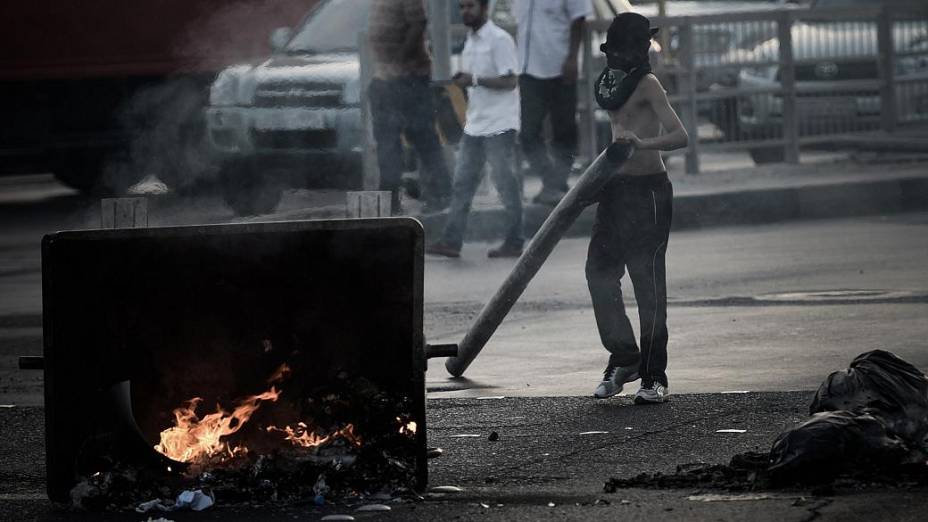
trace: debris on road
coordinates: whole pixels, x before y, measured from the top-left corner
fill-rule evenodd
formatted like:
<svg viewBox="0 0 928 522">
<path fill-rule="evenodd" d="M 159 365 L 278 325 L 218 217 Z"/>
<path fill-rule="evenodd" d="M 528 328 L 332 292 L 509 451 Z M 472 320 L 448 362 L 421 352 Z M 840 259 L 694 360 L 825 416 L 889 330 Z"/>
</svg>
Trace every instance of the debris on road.
<svg viewBox="0 0 928 522">
<path fill-rule="evenodd" d="M 793 497 L 775 496 L 767 494 L 747 494 L 733 495 L 711 494 L 700 494 L 688 496 L 686 500 L 700 502 L 731 502 L 752 501 L 801 498 L 799 497 Z"/>
<path fill-rule="evenodd" d="M 831 373 L 817 391 L 810 407 L 811 419 L 780 435 L 773 444 L 770 471 L 774 479 L 781 482 L 802 481 L 827 481 L 846 471 L 890 468 L 907 464 L 924 463 L 928 454 L 924 438 L 928 431 L 928 378 L 914 366 L 889 352 L 876 350 L 856 356 L 847 370 Z"/>
<path fill-rule="evenodd" d="M 777 436 L 769 453 L 749 452 L 735 455 L 728 465 L 692 465 L 678 466 L 675 474 L 645 473 L 630 479 L 609 479 L 604 485 L 604 492 L 611 493 L 626 488 L 686 488 L 721 489 L 732 491 L 752 491 L 792 486 L 798 484 L 828 484 L 840 480 L 842 485 L 869 484 L 928 484 L 928 378 L 917 368 L 889 352 L 874 350 L 857 356 L 846 371 L 835 372 L 828 376 L 817 392 L 810 407 L 811 418 Z M 745 429 L 724 429 L 716 433 L 747 433 Z"/>
<path fill-rule="evenodd" d="M 579 433 L 580 436 L 599 435 L 603 434 L 607 434 L 610 432 L 606 431 L 585 431 L 587 432 L 583 432 Z"/>
<path fill-rule="evenodd" d="M 370 504 L 361 506 L 356 509 L 357 512 L 386 512 L 391 511 L 392 508 L 390 506 L 383 504 Z"/>
<path fill-rule="evenodd" d="M 463 492 L 462 488 L 455 486 L 449 486 L 437 486 L 430 489 L 429 492 L 434 493 L 458 493 Z"/>
</svg>

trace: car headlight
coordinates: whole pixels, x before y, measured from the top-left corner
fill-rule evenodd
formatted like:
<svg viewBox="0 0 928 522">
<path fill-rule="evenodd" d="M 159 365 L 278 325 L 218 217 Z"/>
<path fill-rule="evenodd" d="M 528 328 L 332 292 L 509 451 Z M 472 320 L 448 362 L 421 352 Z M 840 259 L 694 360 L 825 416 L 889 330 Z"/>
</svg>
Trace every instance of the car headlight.
<svg viewBox="0 0 928 522">
<path fill-rule="evenodd" d="M 361 101 L 361 85 L 360 80 L 355 79 L 348 82 L 345 87 L 342 96 L 342 100 L 345 105 L 354 106 L 360 105 Z"/>
<path fill-rule="evenodd" d="M 232 106 L 247 103 L 250 96 L 246 96 L 246 92 L 249 83 L 254 83 L 245 81 L 250 67 L 246 66 L 237 66 L 228 68 L 219 73 L 219 74 L 210 87 L 210 92 L 209 101 L 211 106 Z"/>
</svg>

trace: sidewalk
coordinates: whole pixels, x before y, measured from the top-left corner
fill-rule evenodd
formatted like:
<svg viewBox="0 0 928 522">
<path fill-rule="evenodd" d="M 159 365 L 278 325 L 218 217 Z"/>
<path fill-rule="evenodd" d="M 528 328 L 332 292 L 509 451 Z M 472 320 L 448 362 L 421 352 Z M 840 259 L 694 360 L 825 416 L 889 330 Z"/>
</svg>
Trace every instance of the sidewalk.
<svg viewBox="0 0 928 522">
<path fill-rule="evenodd" d="M 738 492 L 713 489 L 623 489 L 607 494 L 602 485 L 610 478 L 630 478 L 645 472 L 673 474 L 681 464 L 727 464 L 734 454 L 749 451 L 767 451 L 780 431 L 805 418 L 811 392 L 739 393 L 676 396 L 665 406 L 635 407 L 627 396 L 599 402 L 587 397 L 450 399 L 427 401 L 429 445 L 443 448 L 444 456 L 431 460 L 429 486 L 457 486 L 461 493 L 426 493 L 423 502 L 383 501 L 393 508 L 388 513 L 357 513 L 357 505 L 316 508 L 311 503 L 277 508 L 228 508 L 219 497 L 216 507 L 202 513 L 166 513 L 169 520 L 319 520 L 330 514 L 350 514 L 358 520 L 508 520 L 743 520 L 787 522 L 813 519 L 851 521 L 922 519 L 926 505 L 925 488 L 912 485 L 892 487 L 848 484 L 817 494 L 809 490 Z M 148 515 L 125 514 L 90 517 L 58 512 L 44 497 L 43 411 L 39 408 L 0 410 L 0 451 L 6 463 L 0 473 L 0 520 L 98 519 L 139 521 Z M 725 429 L 746 430 L 742 433 L 717 433 Z M 498 441 L 488 440 L 491 432 L 498 432 Z"/>
<path fill-rule="evenodd" d="M 910 211 L 928 208 L 928 155 L 861 153 L 851 157 L 843 153 L 805 153 L 801 165 L 775 164 L 755 166 L 748 160 L 731 159 L 731 155 L 703 155 L 704 174 L 688 175 L 682 172 L 682 156 L 668 158 L 668 170 L 674 186 L 674 229 L 682 229 L 715 226 L 731 226 L 797 220 L 846 217 Z M 491 187 L 477 194 L 468 224 L 468 240 L 490 240 L 502 237 L 503 211 Z M 526 235 L 534 234 L 550 211 L 550 207 L 525 203 Z M 582 213 L 567 236 L 584 236 L 589 234 L 595 215 L 594 205 Z M 444 215 L 418 216 L 430 237 L 438 235 L 444 222 Z M 529 201 L 540 189 L 540 179 L 528 176 L 524 184 L 525 202 Z"/>
</svg>

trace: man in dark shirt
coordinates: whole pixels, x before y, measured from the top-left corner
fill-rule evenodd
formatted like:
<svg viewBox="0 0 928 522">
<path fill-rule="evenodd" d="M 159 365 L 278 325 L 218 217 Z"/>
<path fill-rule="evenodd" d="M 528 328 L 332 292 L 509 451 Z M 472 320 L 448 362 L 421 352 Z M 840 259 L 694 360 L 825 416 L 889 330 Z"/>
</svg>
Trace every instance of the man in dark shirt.
<svg viewBox="0 0 928 522">
<path fill-rule="evenodd" d="M 420 159 L 420 176 L 424 186 L 423 196 L 426 202 L 425 212 L 437 212 L 447 207 L 450 199 L 450 178 L 434 123 L 435 114 L 433 96 L 430 86 L 431 62 L 425 43 L 426 14 L 422 0 L 371 0 L 369 19 L 369 41 L 373 57 L 374 77 L 369 88 L 369 96 L 380 171 L 380 190 L 392 191 L 394 213 L 401 213 L 399 193 L 403 164 L 402 134 L 413 145 Z"/>
</svg>

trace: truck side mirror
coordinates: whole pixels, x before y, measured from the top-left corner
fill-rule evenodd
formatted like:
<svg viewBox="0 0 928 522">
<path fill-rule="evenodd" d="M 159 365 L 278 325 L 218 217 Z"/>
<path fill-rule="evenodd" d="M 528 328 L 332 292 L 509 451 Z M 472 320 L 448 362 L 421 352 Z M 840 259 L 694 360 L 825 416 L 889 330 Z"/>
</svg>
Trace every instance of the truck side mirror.
<svg viewBox="0 0 928 522">
<path fill-rule="evenodd" d="M 293 30 L 289 27 L 280 27 L 272 30 L 269 40 L 270 46 L 273 52 L 277 52 L 283 49 L 293 36 Z"/>
</svg>

